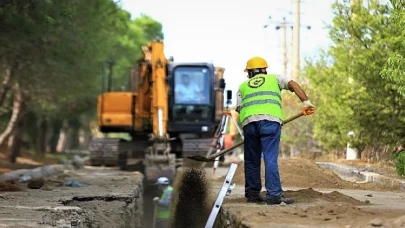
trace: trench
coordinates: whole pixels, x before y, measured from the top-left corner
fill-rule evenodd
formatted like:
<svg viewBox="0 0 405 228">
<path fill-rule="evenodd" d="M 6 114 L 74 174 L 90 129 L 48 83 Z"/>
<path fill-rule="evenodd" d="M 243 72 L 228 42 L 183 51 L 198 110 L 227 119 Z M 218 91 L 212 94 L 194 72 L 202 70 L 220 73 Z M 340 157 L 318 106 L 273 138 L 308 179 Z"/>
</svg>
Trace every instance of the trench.
<svg viewBox="0 0 405 228">
<path fill-rule="evenodd" d="M 155 186 L 148 185 L 144 185 L 143 200 L 143 228 L 148 228 L 153 226 L 154 207 L 153 198 L 157 196 L 161 196 L 159 194 L 158 188 Z"/>
<path fill-rule="evenodd" d="M 210 179 L 206 175 L 205 169 L 197 166 L 199 163 L 196 164 L 188 164 L 177 170 L 175 179 L 172 184 L 173 188 L 171 213 L 170 220 L 170 228 L 203 228 L 207 221 L 210 212 L 215 201 L 216 195 L 212 196 Z M 149 228 L 153 226 L 154 204 L 151 200 L 158 195 L 159 198 L 162 193 L 156 186 L 144 184 L 143 203 L 144 214 L 143 227 L 145 228 Z M 222 208 L 220 212 L 224 214 L 222 216 L 218 215 L 214 227 L 234 227 L 232 226 L 223 226 L 223 224 L 229 223 L 228 220 L 232 221 L 231 224 L 238 224 L 236 217 L 233 215 L 226 215 Z M 227 218 L 230 216 L 232 219 Z"/>
<path fill-rule="evenodd" d="M 237 216 L 231 213 L 222 207 L 221 208 L 218 214 L 214 225 L 213 228 L 224 228 L 228 227 L 237 228 L 247 228 L 250 226 L 245 225 L 239 220 Z"/>
</svg>

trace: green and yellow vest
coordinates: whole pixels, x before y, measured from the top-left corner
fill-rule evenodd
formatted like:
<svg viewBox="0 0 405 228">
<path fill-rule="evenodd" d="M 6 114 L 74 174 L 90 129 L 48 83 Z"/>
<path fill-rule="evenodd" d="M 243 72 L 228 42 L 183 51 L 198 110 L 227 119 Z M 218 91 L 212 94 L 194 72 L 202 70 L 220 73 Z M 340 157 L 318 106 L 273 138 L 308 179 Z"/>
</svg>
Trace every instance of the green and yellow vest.
<svg viewBox="0 0 405 228">
<path fill-rule="evenodd" d="M 240 108 L 240 122 L 243 123 L 248 117 L 256 115 L 268 115 L 276 117 L 282 120 L 284 119 L 283 117 L 281 103 L 281 91 L 278 84 L 277 80 L 276 75 L 271 75 L 259 74 L 244 82 L 239 88 L 242 98 L 242 102 Z"/>
<path fill-rule="evenodd" d="M 158 211 L 157 218 L 162 219 L 168 219 L 170 214 L 170 207 L 168 207 L 158 206 Z M 173 190 L 172 186 L 168 186 L 164 191 L 162 194 L 161 198 L 159 199 L 164 200 L 166 199 L 167 192 L 168 192 Z"/>
</svg>

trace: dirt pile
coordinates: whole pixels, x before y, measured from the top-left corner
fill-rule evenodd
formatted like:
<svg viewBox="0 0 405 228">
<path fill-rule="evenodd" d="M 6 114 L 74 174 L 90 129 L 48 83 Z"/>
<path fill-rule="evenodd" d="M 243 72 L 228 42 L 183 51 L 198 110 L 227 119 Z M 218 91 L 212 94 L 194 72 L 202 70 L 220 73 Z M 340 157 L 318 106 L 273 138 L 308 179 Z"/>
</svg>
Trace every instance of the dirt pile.
<svg viewBox="0 0 405 228">
<path fill-rule="evenodd" d="M 405 227 L 405 218 L 403 215 L 403 210 L 383 210 L 363 208 L 357 207 L 357 202 L 332 202 L 320 200 L 310 204 L 297 204 L 293 207 L 285 206 L 268 206 L 254 205 L 238 202 L 234 199 L 225 199 L 230 202 L 225 205 L 229 212 L 225 216 L 232 221 L 231 227 L 297 227 L 300 225 L 305 225 L 313 227 Z M 233 221 L 229 216 L 235 215 Z M 243 222 L 243 226 L 239 224 Z M 302 193 L 296 193 L 301 195 Z M 333 195 L 336 193 L 330 193 Z"/>
<path fill-rule="evenodd" d="M 295 191 L 284 191 L 283 193 L 284 197 L 291 198 L 295 199 L 295 204 L 304 203 L 311 203 L 321 201 L 329 202 L 334 203 L 340 203 L 349 204 L 355 206 L 366 205 L 366 203 L 353 198 L 336 191 L 333 191 L 329 193 L 324 193 L 316 191 L 311 188 L 302 189 Z M 241 197 L 240 198 L 224 199 L 228 203 L 246 203 L 246 199 Z M 261 194 L 264 198 L 266 194 L 264 190 Z"/>
<path fill-rule="evenodd" d="M 279 169 L 282 185 L 288 187 L 320 188 L 350 189 L 379 190 L 390 190 L 389 187 L 375 185 L 370 183 L 364 184 L 357 184 L 352 182 L 344 181 L 331 171 L 327 170 L 321 168 L 311 161 L 303 159 L 279 159 Z M 244 167 L 243 162 L 238 168 L 233 179 L 236 184 L 244 185 L 245 181 L 244 176 Z M 262 161 L 262 183 L 264 186 L 264 165 Z M 224 176 L 216 181 L 224 181 Z"/>
<path fill-rule="evenodd" d="M 195 228 L 204 227 L 209 214 L 209 187 L 204 169 L 194 168 L 189 168 L 180 174 L 174 185 L 172 206 L 171 209 L 171 223 L 170 227 L 175 228 L 188 228 L 192 227 Z"/>
<path fill-rule="evenodd" d="M 296 191 L 286 191 L 282 194 L 288 198 L 293 198 L 295 199 L 295 203 L 307 203 L 314 202 L 318 200 L 322 200 L 330 202 L 334 202 L 345 203 L 358 206 L 359 205 L 365 205 L 366 203 L 353 198 L 349 196 L 343 194 L 339 192 L 335 191 L 328 193 L 323 193 L 316 191 L 311 188 L 307 188 L 309 189 L 303 189 Z"/>
</svg>

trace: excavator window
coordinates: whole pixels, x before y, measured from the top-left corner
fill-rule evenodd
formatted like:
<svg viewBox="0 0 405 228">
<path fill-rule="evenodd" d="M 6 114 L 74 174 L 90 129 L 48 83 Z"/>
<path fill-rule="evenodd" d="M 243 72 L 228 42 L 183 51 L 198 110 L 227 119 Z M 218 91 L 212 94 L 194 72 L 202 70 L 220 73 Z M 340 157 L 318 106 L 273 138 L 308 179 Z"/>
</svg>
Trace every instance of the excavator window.
<svg viewBox="0 0 405 228">
<path fill-rule="evenodd" d="M 171 106 L 171 115 L 172 121 L 186 123 L 203 123 L 210 122 L 214 113 L 214 107 L 211 96 L 212 96 L 214 71 L 206 66 L 196 66 L 184 65 L 182 66 L 176 66 L 173 70 L 173 89 L 174 93 L 172 94 L 173 98 L 173 103 Z"/>
<path fill-rule="evenodd" d="M 174 71 L 174 96 L 176 104 L 210 104 L 209 96 L 210 86 L 210 81 L 208 68 L 204 67 L 177 67 Z"/>
</svg>

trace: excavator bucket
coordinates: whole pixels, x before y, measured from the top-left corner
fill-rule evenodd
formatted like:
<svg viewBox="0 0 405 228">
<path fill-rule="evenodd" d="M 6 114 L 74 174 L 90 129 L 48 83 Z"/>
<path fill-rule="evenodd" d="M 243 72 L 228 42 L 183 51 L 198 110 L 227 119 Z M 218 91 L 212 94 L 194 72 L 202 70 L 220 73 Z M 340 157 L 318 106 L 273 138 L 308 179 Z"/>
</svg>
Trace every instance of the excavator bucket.
<svg viewBox="0 0 405 228">
<path fill-rule="evenodd" d="M 194 155 L 196 156 L 188 156 L 187 158 L 191 160 L 203 162 L 210 162 L 216 160 L 214 159 L 209 159 L 203 156 L 199 155 Z"/>
</svg>

